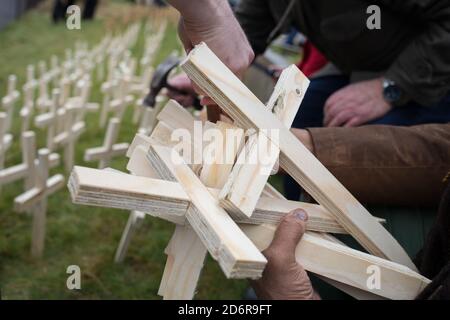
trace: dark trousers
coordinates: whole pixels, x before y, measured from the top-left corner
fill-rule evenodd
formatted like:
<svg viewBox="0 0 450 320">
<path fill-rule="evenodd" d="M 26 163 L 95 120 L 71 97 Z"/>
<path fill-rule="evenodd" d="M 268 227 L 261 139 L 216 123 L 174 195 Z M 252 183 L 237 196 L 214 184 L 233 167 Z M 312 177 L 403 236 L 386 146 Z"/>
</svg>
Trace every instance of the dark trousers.
<svg viewBox="0 0 450 320">
<path fill-rule="evenodd" d="M 294 121 L 292 127 L 298 128 L 322 127 L 323 117 L 323 110 L 326 100 L 336 91 L 348 85 L 349 81 L 348 76 L 337 75 L 339 76 L 327 76 L 311 80 L 310 85 Z M 427 107 L 422 106 L 414 102 L 410 102 L 404 106 L 395 108 L 382 117 L 367 124 L 380 124 L 406 126 L 416 125 L 430 123 L 446 123 L 450 122 L 450 94 L 435 105 Z M 291 200 L 299 200 L 301 189 L 295 181 L 289 176 L 285 176 L 284 181 L 284 187 L 287 198 Z"/>
<path fill-rule="evenodd" d="M 66 16 L 67 8 L 72 5 L 75 4 L 75 0 L 55 0 L 54 5 L 52 17 L 54 23 L 61 21 L 59 20 L 64 20 Z M 98 4 L 98 0 L 86 0 L 84 8 L 82 15 L 82 19 L 87 20 L 94 18 L 96 8 Z"/>
<path fill-rule="evenodd" d="M 98 4 L 98 0 L 86 0 L 85 2 L 85 6 L 83 11 L 82 18 L 85 20 L 90 20 L 94 18 L 96 8 Z"/>
<path fill-rule="evenodd" d="M 53 22 L 56 23 L 60 21 L 60 20 L 64 20 L 66 16 L 67 8 L 75 3 L 75 0 L 55 0 L 54 3 L 53 11 L 52 16 Z"/>
</svg>

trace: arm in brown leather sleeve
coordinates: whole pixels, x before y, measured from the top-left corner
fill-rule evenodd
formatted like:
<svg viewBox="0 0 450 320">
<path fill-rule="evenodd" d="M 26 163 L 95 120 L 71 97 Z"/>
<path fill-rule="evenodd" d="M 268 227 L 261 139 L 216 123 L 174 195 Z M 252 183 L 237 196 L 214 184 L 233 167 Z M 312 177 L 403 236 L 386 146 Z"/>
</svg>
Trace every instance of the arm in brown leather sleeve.
<svg viewBox="0 0 450 320">
<path fill-rule="evenodd" d="M 376 125 L 353 128 L 314 128 L 308 129 L 312 139 L 313 150 L 316 156 L 357 199 L 364 203 L 373 204 L 427 206 L 437 206 L 444 187 L 443 179 L 450 169 L 450 123 L 448 124 L 432 124 L 409 127 L 401 127 Z"/>
</svg>

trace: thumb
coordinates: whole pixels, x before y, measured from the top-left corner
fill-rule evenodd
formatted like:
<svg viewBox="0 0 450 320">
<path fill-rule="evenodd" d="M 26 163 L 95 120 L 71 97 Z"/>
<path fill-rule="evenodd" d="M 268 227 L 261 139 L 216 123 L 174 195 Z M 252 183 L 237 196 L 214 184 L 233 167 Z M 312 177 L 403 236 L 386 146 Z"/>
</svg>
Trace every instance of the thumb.
<svg viewBox="0 0 450 320">
<path fill-rule="evenodd" d="M 275 252 L 278 252 L 278 254 L 284 253 L 295 259 L 295 250 L 306 229 L 306 223 L 308 219 L 307 213 L 302 209 L 295 209 L 286 215 L 280 222 L 276 231 L 273 239 L 271 244 L 267 250 Z"/>
</svg>

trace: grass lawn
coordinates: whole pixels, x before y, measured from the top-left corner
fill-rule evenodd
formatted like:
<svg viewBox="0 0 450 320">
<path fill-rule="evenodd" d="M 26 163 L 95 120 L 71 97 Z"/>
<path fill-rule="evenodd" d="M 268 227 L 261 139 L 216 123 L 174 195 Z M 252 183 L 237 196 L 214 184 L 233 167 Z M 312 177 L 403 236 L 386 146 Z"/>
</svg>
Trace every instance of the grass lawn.
<svg viewBox="0 0 450 320">
<path fill-rule="evenodd" d="M 124 211 L 72 205 L 66 188 L 51 196 L 48 203 L 46 245 L 42 260 L 30 259 L 31 216 L 24 214 L 18 214 L 12 210 L 13 199 L 23 192 L 22 181 L 1 187 L 0 196 L 0 286 L 2 299 L 155 299 L 165 262 L 164 249 L 173 231 L 173 225 L 148 216 L 133 240 L 125 262 L 120 265 L 114 264 L 113 257 L 129 213 Z M 83 22 L 81 30 L 68 31 L 63 24 L 54 26 L 49 19 L 50 1 L 26 14 L 19 20 L 0 31 L 0 98 L 5 94 L 8 74 L 17 74 L 19 89 L 24 83 L 26 66 L 44 59 L 48 62 L 52 54 L 62 58 L 66 48 L 73 48 L 76 40 L 86 40 L 91 45 L 97 43 L 108 32 L 123 31 L 127 21 L 133 21 L 146 15 L 145 9 L 133 7 L 128 1 L 102 1 L 98 17 L 92 22 Z M 242 297 L 247 281 L 226 280 L 217 264 L 208 257 L 201 279 L 196 297 L 200 299 L 233 299 Z M 76 153 L 76 164 L 95 167 L 97 163 L 83 163 L 83 154 L 85 149 L 102 144 L 105 130 L 98 127 L 98 112 L 86 116 L 87 129 L 78 142 Z M 14 144 L 7 154 L 6 167 L 22 162 L 18 134 L 20 127 L 18 113 L 21 103 L 17 104 L 13 132 Z M 175 23 L 170 23 L 156 60 L 156 64 L 178 47 Z M 69 291 L 66 287 L 66 270 L 69 265 L 80 265 L 82 276 L 82 290 Z M 138 128 L 131 122 L 132 109 L 128 109 L 122 124 L 119 142 L 130 142 Z M 142 31 L 133 53 L 139 57 L 142 52 L 144 41 L 144 35 Z M 102 101 L 98 82 L 94 82 L 91 101 Z M 114 160 L 111 167 L 121 170 L 125 170 L 126 158 Z M 45 131 L 36 130 L 39 148 L 45 146 Z M 51 173 L 63 173 L 61 165 Z"/>
</svg>

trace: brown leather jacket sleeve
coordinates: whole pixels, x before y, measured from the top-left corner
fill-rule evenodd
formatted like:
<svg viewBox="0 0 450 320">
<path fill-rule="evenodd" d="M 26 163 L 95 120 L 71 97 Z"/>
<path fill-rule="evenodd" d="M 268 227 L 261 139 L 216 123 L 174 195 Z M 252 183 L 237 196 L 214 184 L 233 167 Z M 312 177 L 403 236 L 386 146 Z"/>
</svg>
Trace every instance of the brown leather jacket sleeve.
<svg viewBox="0 0 450 320">
<path fill-rule="evenodd" d="M 450 123 L 448 124 L 433 124 L 408 127 L 383 126 L 379 125 L 354 128 L 314 128 L 308 129 L 312 137 L 315 155 L 357 199 L 364 203 L 375 204 L 418 206 L 437 206 L 444 187 L 443 179 L 450 170 Z"/>
</svg>

